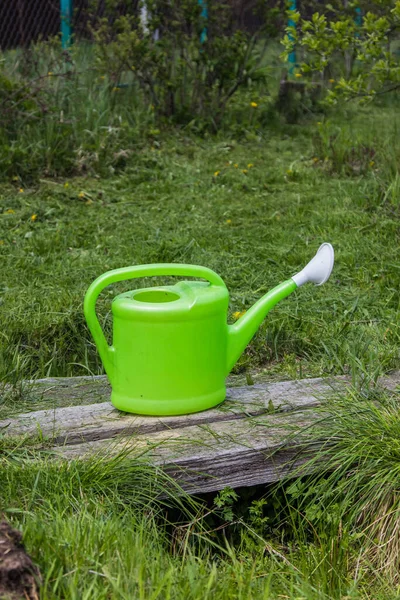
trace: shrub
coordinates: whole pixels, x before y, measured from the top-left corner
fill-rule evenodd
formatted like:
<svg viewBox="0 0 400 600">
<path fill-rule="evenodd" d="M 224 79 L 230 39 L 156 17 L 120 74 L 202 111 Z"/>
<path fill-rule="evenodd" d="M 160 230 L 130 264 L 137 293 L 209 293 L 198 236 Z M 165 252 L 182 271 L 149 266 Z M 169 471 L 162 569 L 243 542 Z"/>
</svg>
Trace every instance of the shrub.
<svg viewBox="0 0 400 600">
<path fill-rule="evenodd" d="M 330 4 L 325 6 L 325 13 L 319 10 L 310 17 L 302 17 L 298 11 L 291 11 L 290 15 L 294 25 L 287 28 L 283 43 L 286 50 L 285 59 L 296 45 L 303 55 L 299 74 L 308 74 L 324 78 L 327 83 L 327 102 L 334 105 L 342 98 L 346 99 L 357 98 L 363 101 L 368 101 L 384 93 L 398 90 L 400 85 L 400 64 L 396 47 L 400 30 L 400 0 L 376 0 L 366 2 L 348 3 L 347 8 L 340 2 L 336 9 Z"/>
<path fill-rule="evenodd" d="M 190 124 L 201 130 L 209 128 L 217 130 L 220 125 L 228 104 L 236 92 L 252 80 L 266 78 L 267 70 L 261 66 L 266 44 L 258 44 L 258 38 L 241 31 L 233 30 L 231 9 L 222 3 L 213 3 L 208 6 L 208 19 L 204 19 L 198 0 L 175 0 L 167 3 L 163 0 L 152 0 L 147 3 L 148 15 L 146 22 L 137 15 L 125 15 L 102 19 L 93 31 L 99 68 L 108 74 L 111 86 L 130 85 L 133 94 L 142 94 L 146 106 L 151 106 L 157 118 L 181 124 Z"/>
</svg>

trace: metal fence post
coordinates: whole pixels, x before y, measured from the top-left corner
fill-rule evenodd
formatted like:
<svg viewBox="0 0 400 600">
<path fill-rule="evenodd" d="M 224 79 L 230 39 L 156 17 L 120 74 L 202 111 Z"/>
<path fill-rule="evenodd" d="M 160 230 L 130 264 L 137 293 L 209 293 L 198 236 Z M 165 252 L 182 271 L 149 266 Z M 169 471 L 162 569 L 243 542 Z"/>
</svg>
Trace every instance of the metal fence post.
<svg viewBox="0 0 400 600">
<path fill-rule="evenodd" d="M 73 0 L 60 0 L 61 31 L 61 38 L 62 48 L 66 49 L 70 46 L 71 42 L 72 29 L 71 26 L 73 7 Z"/>
<path fill-rule="evenodd" d="M 360 7 L 356 7 L 356 13 L 355 22 L 358 27 L 361 27 L 363 23 L 362 12 Z"/>
<path fill-rule="evenodd" d="M 205 19 L 206 21 L 208 18 L 208 9 L 207 5 L 206 0 L 198 0 L 198 2 L 202 9 L 201 12 L 201 17 Z M 200 42 L 203 43 L 207 40 L 207 27 L 204 27 L 201 33 L 200 38 Z"/>
<path fill-rule="evenodd" d="M 288 58 L 289 66 L 289 74 L 292 75 L 294 71 L 296 64 L 296 52 L 295 47 L 290 53 Z M 290 8 L 289 6 L 290 11 L 295 11 L 297 7 L 296 0 L 290 0 Z M 289 17 L 288 22 L 288 26 L 291 27 L 295 27 L 295 21 Z M 293 41 L 293 37 L 289 32 L 289 38 L 292 42 Z"/>
</svg>

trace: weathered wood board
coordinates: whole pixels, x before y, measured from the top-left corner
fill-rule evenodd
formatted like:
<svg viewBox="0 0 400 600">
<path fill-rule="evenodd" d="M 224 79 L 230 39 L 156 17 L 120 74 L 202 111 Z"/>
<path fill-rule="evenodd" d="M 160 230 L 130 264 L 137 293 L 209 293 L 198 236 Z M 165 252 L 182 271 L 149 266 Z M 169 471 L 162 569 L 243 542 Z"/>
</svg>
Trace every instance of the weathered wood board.
<svg viewBox="0 0 400 600">
<path fill-rule="evenodd" d="M 246 486 L 276 481 L 306 460 L 296 438 L 296 432 L 314 422 L 317 417 L 315 407 L 328 398 L 333 398 L 351 386 L 347 377 L 308 379 L 228 388 L 226 401 L 215 409 L 186 416 L 160 417 L 148 417 L 122 413 L 114 408 L 109 401 L 110 389 L 105 376 L 39 380 L 31 384 L 31 393 L 52 408 L 23 414 L 0 422 L 0 436 L 36 436 L 40 433 L 41 438 L 51 442 L 54 456 L 64 459 L 82 459 L 119 452 L 132 452 L 132 456 L 145 453 L 145 459 L 167 470 L 191 493 L 215 491 L 228 485 L 234 487 Z M 400 373 L 396 372 L 379 380 L 380 386 L 394 392 L 400 384 Z M 74 405 L 58 407 L 70 403 Z"/>
</svg>

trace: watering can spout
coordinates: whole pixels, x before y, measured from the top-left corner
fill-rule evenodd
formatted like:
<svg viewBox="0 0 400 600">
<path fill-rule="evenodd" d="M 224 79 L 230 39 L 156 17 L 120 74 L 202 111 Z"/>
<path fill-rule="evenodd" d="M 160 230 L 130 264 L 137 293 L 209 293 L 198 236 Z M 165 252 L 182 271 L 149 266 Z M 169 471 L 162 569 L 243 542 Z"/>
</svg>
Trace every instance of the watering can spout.
<svg viewBox="0 0 400 600">
<path fill-rule="evenodd" d="M 312 260 L 299 272 L 286 281 L 278 285 L 261 298 L 234 324 L 228 326 L 227 370 L 227 374 L 229 373 L 254 335 L 267 314 L 278 302 L 286 297 L 299 287 L 310 281 L 316 285 L 321 285 L 328 280 L 333 268 L 334 260 L 334 253 L 332 245 L 328 243 L 323 243 Z"/>
</svg>

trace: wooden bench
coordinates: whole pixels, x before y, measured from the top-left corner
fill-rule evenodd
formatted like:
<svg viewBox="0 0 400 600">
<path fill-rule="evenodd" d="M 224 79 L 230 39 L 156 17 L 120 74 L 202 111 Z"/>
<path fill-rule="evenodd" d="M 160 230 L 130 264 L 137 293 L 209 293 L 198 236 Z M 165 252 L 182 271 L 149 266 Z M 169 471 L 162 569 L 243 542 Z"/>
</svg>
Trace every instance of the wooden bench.
<svg viewBox="0 0 400 600">
<path fill-rule="evenodd" d="M 303 428 L 313 424 L 319 416 L 314 409 L 327 399 L 344 393 L 350 385 L 350 380 L 345 377 L 308 379 L 273 383 L 262 383 L 228 388 L 226 401 L 215 409 L 186 416 L 160 417 L 148 417 L 122 413 L 114 408 L 109 401 L 110 387 L 105 376 L 45 379 L 27 383 L 24 392 L 33 401 L 49 407 L 44 410 L 26 413 L 0 421 L 0 437 L 10 438 L 15 436 L 38 437 L 51 445 L 55 457 L 66 459 L 81 459 L 123 451 L 132 451 L 132 456 L 145 453 L 146 460 L 167 470 L 189 493 L 212 492 L 228 486 L 237 487 L 269 483 L 279 480 L 304 461 L 295 435 Z M 394 392 L 400 382 L 400 372 L 395 372 L 379 380 L 379 386 Z"/>
</svg>

